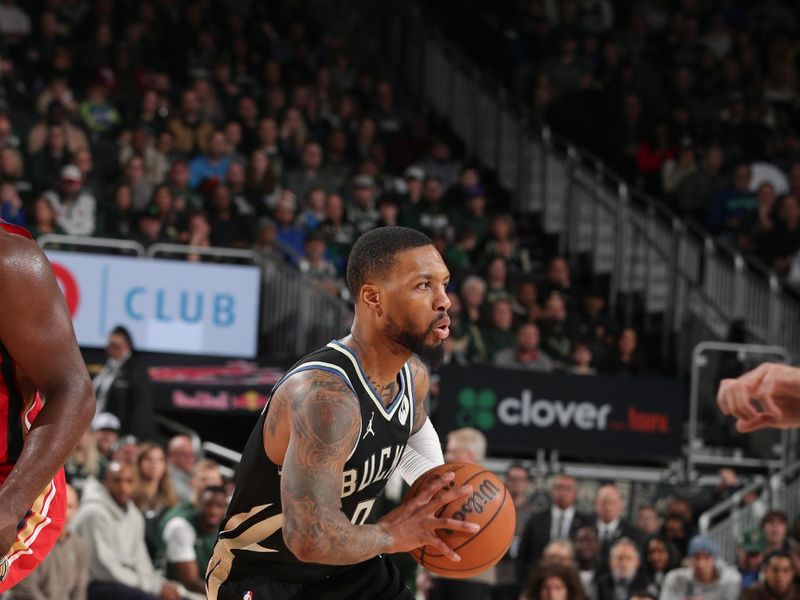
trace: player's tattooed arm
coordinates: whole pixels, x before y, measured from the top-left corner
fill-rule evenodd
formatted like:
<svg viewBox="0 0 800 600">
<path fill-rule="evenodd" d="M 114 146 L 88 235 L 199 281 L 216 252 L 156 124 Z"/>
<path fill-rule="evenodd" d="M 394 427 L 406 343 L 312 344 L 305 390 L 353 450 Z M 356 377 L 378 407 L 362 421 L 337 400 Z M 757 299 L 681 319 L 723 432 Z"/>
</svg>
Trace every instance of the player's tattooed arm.
<svg viewBox="0 0 800 600">
<path fill-rule="evenodd" d="M 415 411 L 415 420 L 412 433 L 416 433 L 424 424 L 428 417 L 425 410 L 425 403 L 429 394 L 430 382 L 430 378 L 428 370 L 424 363 L 413 354 L 409 362 L 412 373 L 414 384 Z"/>
<path fill-rule="evenodd" d="M 361 421 L 358 402 L 352 390 L 335 374 L 314 370 L 291 377 L 277 393 L 289 395 L 283 399 L 290 408 L 291 420 L 291 432 L 281 477 L 281 496 L 283 507 L 283 537 L 289 549 L 302 561 L 336 565 L 354 564 L 368 559 L 386 551 L 391 546 L 391 536 L 379 525 L 354 526 L 341 509 L 341 499 L 343 467 L 360 435 Z"/>
</svg>

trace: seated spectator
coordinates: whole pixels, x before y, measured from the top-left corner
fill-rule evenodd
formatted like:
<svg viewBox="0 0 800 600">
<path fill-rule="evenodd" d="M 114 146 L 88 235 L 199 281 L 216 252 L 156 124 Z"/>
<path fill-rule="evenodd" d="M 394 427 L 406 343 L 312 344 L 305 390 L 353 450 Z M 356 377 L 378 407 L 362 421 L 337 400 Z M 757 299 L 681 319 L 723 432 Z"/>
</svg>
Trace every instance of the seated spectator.
<svg viewBox="0 0 800 600">
<path fill-rule="evenodd" d="M 286 173 L 284 180 L 284 187 L 292 191 L 298 198 L 305 198 L 312 188 L 319 187 L 323 189 L 328 193 L 336 192 L 335 181 L 322 170 L 323 156 L 322 146 L 315 142 L 309 142 L 304 145 L 302 153 L 302 162 L 301 166 Z"/>
<path fill-rule="evenodd" d="M 486 214 L 486 196 L 482 187 L 477 185 L 464 191 L 464 199 L 454 207 L 452 221 L 457 229 L 463 229 L 467 228 L 474 233 L 479 244 L 486 240 L 490 225 L 489 219 Z M 490 252 L 496 252 L 496 248 L 490 247 L 486 250 Z"/>
<path fill-rule="evenodd" d="M 120 429 L 121 425 L 118 417 L 112 413 L 100 412 L 93 419 L 91 427 L 96 445 L 99 455 L 99 475 L 98 479 L 102 479 L 108 464 L 111 460 L 114 448 L 120 437 Z"/>
<path fill-rule="evenodd" d="M 511 545 L 508 551 L 496 566 L 497 582 L 494 589 L 493 596 L 496 600 L 517 600 L 522 590 L 522 586 L 517 583 L 516 572 L 516 560 L 522 533 L 533 510 L 533 503 L 530 496 L 531 490 L 531 478 L 529 470 L 520 463 L 511 463 L 505 473 L 505 483 L 513 501 L 516 513 L 515 532 Z"/>
<path fill-rule="evenodd" d="M 681 139 L 677 151 L 677 156 L 668 158 L 664 163 L 661 172 L 661 185 L 664 193 L 670 200 L 670 205 L 675 206 L 675 196 L 682 182 L 696 173 L 699 168 L 697 161 L 696 150 L 693 144 L 692 139 L 687 136 Z"/>
<path fill-rule="evenodd" d="M 130 238 L 142 245 L 146 249 L 155 244 L 169 242 L 170 240 L 165 234 L 157 206 L 151 205 L 137 215 L 135 220 L 136 228 Z"/>
<path fill-rule="evenodd" d="M 38 151 L 31 154 L 28 163 L 29 174 L 33 188 L 34 194 L 50 189 L 64 167 L 70 164 L 71 155 L 67 150 L 64 131 L 61 126 L 55 125 L 48 129 L 45 145 Z"/>
<path fill-rule="evenodd" d="M 678 549 L 664 537 L 657 535 L 653 535 L 644 543 L 644 570 L 655 587 L 655 591 L 660 591 L 667 573 L 680 566 L 680 555 Z"/>
<path fill-rule="evenodd" d="M 788 518 L 784 512 L 779 510 L 771 510 L 762 517 L 760 525 L 766 539 L 765 554 L 779 551 L 790 552 L 794 543 L 788 534 Z"/>
<path fill-rule="evenodd" d="M 326 202 L 326 194 L 324 189 L 320 187 L 315 187 L 310 190 L 304 200 L 304 208 L 297 218 L 297 224 L 306 236 L 317 229 L 326 218 L 325 206 Z"/>
<path fill-rule="evenodd" d="M 635 525 L 642 535 L 647 536 L 652 536 L 656 535 L 661 531 L 662 521 L 656 509 L 651 506 L 642 506 L 637 512 L 635 523 Z"/>
<path fill-rule="evenodd" d="M 47 107 L 45 119 L 39 121 L 29 130 L 27 138 L 27 151 L 29 155 L 34 155 L 44 148 L 47 143 L 51 128 L 56 127 L 63 133 L 66 151 L 73 155 L 82 149 L 89 149 L 89 144 L 86 135 L 82 129 L 70 122 L 66 108 L 60 100 L 53 100 Z"/>
<path fill-rule="evenodd" d="M 25 165 L 20 151 L 10 147 L 0 148 L 0 180 L 12 185 L 15 191 L 25 200 L 29 200 L 33 189 L 33 185 L 25 176 Z"/>
<path fill-rule="evenodd" d="M 78 492 L 70 485 L 66 486 L 66 509 L 63 529 L 55 545 L 44 561 L 29 575 L 3 596 L 9 600 L 53 600 L 57 599 L 76 600 L 85 600 L 89 583 L 90 551 L 87 543 L 78 533 L 73 533 L 70 526 L 79 509 L 79 501 Z"/>
<path fill-rule="evenodd" d="M 380 197 L 377 203 L 377 210 L 378 220 L 375 227 L 395 226 L 399 225 L 400 205 L 397 198 L 391 194 L 387 194 Z"/>
<path fill-rule="evenodd" d="M 109 597 L 142 600 L 177 600 L 180 596 L 178 590 L 155 571 L 146 549 L 144 518 L 131 500 L 134 481 L 133 469 L 128 464 L 110 463 L 102 484 L 95 481 L 88 482 L 72 529 L 88 542 L 90 548 L 89 585 L 88 599 Z"/>
<path fill-rule="evenodd" d="M 48 199 L 56 213 L 56 221 L 58 225 L 67 235 L 93 235 L 96 225 L 96 201 L 94 197 L 82 189 L 82 180 L 80 170 L 75 165 L 66 165 L 61 171 L 58 190 L 47 191 L 44 196 Z"/>
<path fill-rule="evenodd" d="M 205 149 L 209 135 L 214 129 L 213 125 L 207 121 L 203 120 L 200 105 L 196 91 L 192 89 L 187 89 L 182 93 L 180 111 L 167 122 L 167 129 L 173 134 L 175 141 L 175 149 L 185 156 L 191 156 Z"/>
<path fill-rule="evenodd" d="M 497 300 L 508 300 L 512 297 L 511 290 L 511 285 L 508 268 L 508 264 L 505 258 L 498 256 L 493 256 L 488 261 L 485 272 L 485 279 L 487 288 L 486 293 L 486 302 L 491 304 Z"/>
<path fill-rule="evenodd" d="M 100 138 L 110 139 L 115 133 L 121 123 L 121 117 L 117 109 L 108 99 L 108 87 L 103 79 L 96 79 L 89 84 L 86 99 L 78 105 L 78 114 L 86 128 L 95 139 Z"/>
<path fill-rule="evenodd" d="M 506 299 L 499 299 L 490 305 L 488 324 L 481 328 L 480 334 L 482 342 L 485 346 L 486 360 L 493 361 L 499 352 L 506 349 L 513 349 L 517 341 L 513 326 L 513 313 L 510 301 Z M 471 356 L 479 355 L 479 350 L 476 346 L 467 350 Z"/>
<path fill-rule="evenodd" d="M 193 159 L 189 164 L 189 187 L 197 189 L 208 180 L 220 183 L 225 180 L 230 163 L 225 135 L 222 131 L 216 130 L 208 134 L 205 153 Z"/>
<path fill-rule="evenodd" d="M 682 514 L 675 513 L 668 513 L 664 520 L 663 531 L 665 538 L 677 547 L 681 557 L 685 557 L 688 550 L 688 544 L 694 532 L 691 525 Z"/>
<path fill-rule="evenodd" d="M 153 190 L 153 185 L 145 178 L 144 164 L 143 160 L 140 156 L 134 155 L 127 162 L 124 171 L 122 182 L 130 187 L 132 198 L 132 204 L 135 211 L 143 211 L 151 201 Z"/>
<path fill-rule="evenodd" d="M 36 239 L 43 235 L 50 234 L 63 234 L 64 232 L 58 225 L 56 221 L 56 213 L 52 205 L 46 196 L 42 195 L 33 202 L 32 215 L 28 222 L 28 228 L 32 236 Z"/>
<path fill-rule="evenodd" d="M 756 198 L 750 189 L 751 170 L 748 163 L 740 163 L 734 169 L 730 185 L 716 196 L 708 212 L 708 225 L 712 232 L 720 234 L 726 233 L 730 234 L 736 231 L 744 219 L 756 210 Z"/>
<path fill-rule="evenodd" d="M 768 182 L 763 182 L 756 191 L 756 211 L 744 217 L 736 233 L 736 245 L 744 253 L 754 253 L 758 249 L 763 248 L 767 238 L 771 235 L 775 228 L 775 221 L 773 217 L 773 211 L 776 201 L 774 186 Z"/>
<path fill-rule="evenodd" d="M 166 565 L 166 576 L 170 579 L 180 582 L 188 591 L 205 594 L 205 572 L 217 540 L 217 536 L 227 508 L 227 496 L 224 488 L 220 486 L 208 486 L 201 491 L 198 497 L 197 508 L 183 515 L 172 518 L 163 528 L 164 558 Z"/>
<path fill-rule="evenodd" d="M 572 336 L 567 319 L 567 309 L 564 297 L 559 292 L 554 292 L 547 299 L 544 306 L 543 317 L 540 323 L 540 328 L 542 336 L 542 349 L 555 361 L 562 364 L 568 363 L 572 345 Z"/>
<path fill-rule="evenodd" d="M 546 563 L 558 563 L 572 567 L 576 567 L 575 558 L 575 552 L 574 547 L 571 541 L 567 539 L 557 539 L 548 543 L 542 552 L 541 562 Z"/>
<path fill-rule="evenodd" d="M 721 192 L 725 185 L 725 178 L 722 172 L 724 157 L 721 147 L 716 144 L 711 144 L 706 150 L 703 156 L 702 164 L 698 170 L 682 179 L 678 186 L 676 194 L 676 207 L 679 213 L 692 218 L 698 222 L 705 222 L 706 215 L 713 199 Z"/>
<path fill-rule="evenodd" d="M 598 577 L 595 584 L 597 600 L 616 600 L 620 598 L 628 598 L 632 590 L 645 589 L 655 592 L 655 588 L 646 573 L 641 567 L 641 562 L 638 548 L 636 542 L 627 538 L 618 539 L 611 547 L 609 558 L 609 572 L 603 574 Z"/>
<path fill-rule="evenodd" d="M 530 258 L 526 250 L 521 247 L 516 232 L 516 225 L 511 215 L 503 213 L 492 218 L 489 228 L 489 232 L 483 252 L 489 256 L 495 255 L 504 258 L 510 271 L 516 273 L 531 271 Z"/>
<path fill-rule="evenodd" d="M 750 588 L 744 591 L 740 600 L 800 600 L 800 590 L 796 582 L 797 568 L 789 553 L 777 551 L 767 555 L 762 570 L 763 575 L 762 579 Z"/>
<path fill-rule="evenodd" d="M 66 480 L 75 490 L 80 497 L 84 483 L 89 477 L 100 478 L 100 455 L 95 438 L 94 434 L 91 430 L 87 430 L 83 435 L 68 459 L 65 465 Z"/>
<path fill-rule="evenodd" d="M 357 234 L 361 234 L 375 227 L 378 220 L 378 213 L 375 206 L 375 201 L 378 191 L 377 186 L 373 178 L 367 175 L 356 175 L 351 182 L 351 191 L 352 201 L 348 209 L 348 221 L 354 225 Z"/>
<path fill-rule="evenodd" d="M 135 467 L 136 459 L 139 453 L 140 444 L 136 437 L 131 435 L 122 435 L 112 447 L 111 462 L 114 462 Z"/>
<path fill-rule="evenodd" d="M 568 301 L 573 291 L 572 286 L 570 265 L 563 256 L 554 256 L 548 261 L 546 271 L 545 280 L 539 287 L 540 298 L 548 299 L 555 292 L 561 294 L 565 301 Z"/>
<path fill-rule="evenodd" d="M 190 214 L 188 218 L 188 230 L 186 236 L 186 243 L 192 248 L 207 248 L 211 247 L 211 227 L 207 216 L 203 212 L 197 211 Z M 203 255 L 199 253 L 190 253 L 186 255 L 186 261 L 197 262 L 203 260 Z"/>
<path fill-rule="evenodd" d="M 501 367 L 532 370 L 548 372 L 553 370 L 553 362 L 546 353 L 540 350 L 539 346 L 540 336 L 538 327 L 533 323 L 524 323 L 518 328 L 516 346 L 498 351 L 494 358 L 494 364 Z"/>
<path fill-rule="evenodd" d="M 304 256 L 298 261 L 298 269 L 307 277 L 336 297 L 340 294 L 343 288 L 343 282 L 339 280 L 336 266 L 326 258 L 327 248 L 325 237 L 319 233 L 311 233 L 306 240 Z"/>
<path fill-rule="evenodd" d="M 580 579 L 587 594 L 592 595 L 595 588 L 595 583 L 598 573 L 600 572 L 601 548 L 596 529 L 592 526 L 584 526 L 577 529 L 574 535 L 574 541 L 576 564 L 579 571 Z"/>
<path fill-rule="evenodd" d="M 737 551 L 738 566 L 742 579 L 741 586 L 743 590 L 749 589 L 758 582 L 760 576 L 762 564 L 767 553 L 765 552 L 767 544 L 765 534 L 760 530 L 750 530 L 743 533 Z"/>
<path fill-rule="evenodd" d="M 781 199 L 778 209 L 777 218 L 774 230 L 767 235 L 761 237 L 757 252 L 767 263 L 771 267 L 777 271 L 779 275 L 786 275 L 789 269 L 792 257 L 800 248 L 800 200 L 792 194 L 788 194 Z"/>
<path fill-rule="evenodd" d="M 250 245 L 252 237 L 247 222 L 239 213 L 232 200 L 230 190 L 226 184 L 219 184 L 214 187 L 211 197 L 209 211 L 209 224 L 211 228 L 210 241 L 213 247 L 230 247 L 243 248 Z"/>
<path fill-rule="evenodd" d="M 595 512 L 595 521 L 602 550 L 602 556 L 607 559 L 611 548 L 616 541 L 625 538 L 638 542 L 640 536 L 638 532 L 622 515 L 624 506 L 619 489 L 616 485 L 611 484 L 600 487 L 597 491 L 594 504 Z"/>
<path fill-rule="evenodd" d="M 26 223 L 23 208 L 23 203 L 13 183 L 0 180 L 0 218 L 7 222 L 18 226 L 25 227 Z"/>
<path fill-rule="evenodd" d="M 452 159 L 452 150 L 450 145 L 443 139 L 440 138 L 433 141 L 430 148 L 429 155 L 418 165 L 424 172 L 428 178 L 433 177 L 439 182 L 443 190 L 449 188 L 457 182 L 459 172 L 461 167 L 458 161 Z"/>
<path fill-rule="evenodd" d="M 607 369 L 610 373 L 630 375 L 635 375 L 644 371 L 644 361 L 638 349 L 638 336 L 636 332 L 633 328 L 627 327 L 622 330 L 618 337 L 616 346 L 609 359 Z"/>
<path fill-rule="evenodd" d="M 339 194 L 329 194 L 326 199 L 325 211 L 327 216 L 320 226 L 320 232 L 327 237 L 331 259 L 336 265 L 340 273 L 343 273 L 345 263 L 356 237 L 355 226 L 347 220 L 344 201 Z"/>
<path fill-rule="evenodd" d="M 188 163 L 185 160 L 179 159 L 173 162 L 168 173 L 166 182 L 170 189 L 175 200 L 176 204 L 183 206 L 184 210 L 193 211 L 203 209 L 203 199 L 201 195 L 190 187 L 189 182 L 190 175 Z"/>
<path fill-rule="evenodd" d="M 738 597 L 740 592 L 740 576 L 737 571 L 719 562 L 719 550 L 715 542 L 706 536 L 699 535 L 692 538 L 688 546 L 689 567 L 674 569 L 666 575 L 662 588 L 660 600 L 683 600 L 688 597 L 695 596 L 701 597 L 705 600 L 727 600 Z"/>
<path fill-rule="evenodd" d="M 593 357 L 591 347 L 585 342 L 577 341 L 572 344 L 570 355 L 570 362 L 566 372 L 577 375 L 597 375 L 597 370 L 591 366 L 593 361 Z"/>
<path fill-rule="evenodd" d="M 158 524 L 164 513 L 178 503 L 178 498 L 173 488 L 166 465 L 165 453 L 161 447 L 153 443 L 145 443 L 140 447 L 135 462 L 134 476 L 135 480 L 132 496 L 133 502 L 145 517 L 145 539 L 150 557 L 154 558 L 158 545 Z"/>
<path fill-rule="evenodd" d="M 538 322 L 542 317 L 542 310 L 538 303 L 538 289 L 536 283 L 529 278 L 518 283 L 515 296 L 512 301 L 512 306 L 517 320 L 521 322 L 531 321 Z"/>
<path fill-rule="evenodd" d="M 305 239 L 302 231 L 295 225 L 296 211 L 296 202 L 294 194 L 286 189 L 281 195 L 275 207 L 274 218 L 278 228 L 278 239 L 282 247 L 287 253 L 287 260 L 293 264 L 297 264 L 302 256 L 304 251 L 304 245 Z"/>
<path fill-rule="evenodd" d="M 180 501 L 188 501 L 191 496 L 191 485 L 192 473 L 197 461 L 197 454 L 190 437 L 183 435 L 176 435 L 168 442 L 166 455 L 169 477 L 176 494 Z"/>
<path fill-rule="evenodd" d="M 428 234 L 432 234 L 436 232 L 446 232 L 451 224 L 443 202 L 443 184 L 439 178 L 428 175 L 423 184 L 421 201 L 417 204 L 407 206 L 401 214 L 401 225 L 422 231 Z"/>
<path fill-rule="evenodd" d="M 256 205 L 256 199 L 252 196 L 247 188 L 247 178 L 245 165 L 246 163 L 237 159 L 231 162 L 226 175 L 225 183 L 228 187 L 230 191 L 234 206 L 240 215 L 249 219 L 253 217 L 257 214 Z"/>
<path fill-rule="evenodd" d="M 523 594 L 524 600 L 586 600 L 587 597 L 577 571 L 574 567 L 569 566 L 558 563 L 542 563 L 532 574 Z"/>
</svg>

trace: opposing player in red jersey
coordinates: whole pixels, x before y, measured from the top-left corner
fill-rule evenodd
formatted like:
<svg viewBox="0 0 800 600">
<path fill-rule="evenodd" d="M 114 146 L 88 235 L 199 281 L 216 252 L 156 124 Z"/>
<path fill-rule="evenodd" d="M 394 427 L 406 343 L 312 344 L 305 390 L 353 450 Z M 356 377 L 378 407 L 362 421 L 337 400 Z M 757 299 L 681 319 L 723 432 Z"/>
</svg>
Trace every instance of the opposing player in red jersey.
<svg viewBox="0 0 800 600">
<path fill-rule="evenodd" d="M 47 259 L 24 229 L 0 221 L 0 593 L 10 589 L 39 565 L 55 543 L 63 526 L 66 504 L 63 465 L 90 422 L 95 410 L 90 380 L 78 348 L 69 313 Z"/>
</svg>

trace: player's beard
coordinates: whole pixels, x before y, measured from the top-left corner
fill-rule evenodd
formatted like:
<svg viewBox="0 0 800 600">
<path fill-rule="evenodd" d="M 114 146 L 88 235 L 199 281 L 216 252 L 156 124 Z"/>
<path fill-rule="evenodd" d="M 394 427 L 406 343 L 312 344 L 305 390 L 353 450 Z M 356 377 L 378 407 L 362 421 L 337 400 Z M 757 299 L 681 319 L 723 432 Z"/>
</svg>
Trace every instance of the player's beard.
<svg viewBox="0 0 800 600">
<path fill-rule="evenodd" d="M 397 325 L 393 319 L 387 315 L 386 335 L 391 339 L 411 352 L 416 355 L 428 366 L 431 371 L 437 370 L 441 365 L 444 359 L 444 348 L 441 341 L 434 344 L 429 344 L 427 340 L 433 331 L 435 323 L 441 320 L 439 319 L 433 322 L 426 330 L 421 333 L 415 333 L 410 326 L 402 327 Z"/>
</svg>

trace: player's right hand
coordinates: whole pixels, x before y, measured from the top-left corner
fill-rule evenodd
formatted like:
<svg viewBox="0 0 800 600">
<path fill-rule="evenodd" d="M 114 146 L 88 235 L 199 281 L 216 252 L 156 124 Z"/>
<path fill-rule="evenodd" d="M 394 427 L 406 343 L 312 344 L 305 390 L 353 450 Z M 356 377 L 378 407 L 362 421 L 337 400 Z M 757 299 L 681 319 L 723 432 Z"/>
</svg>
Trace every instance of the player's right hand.
<svg viewBox="0 0 800 600">
<path fill-rule="evenodd" d="M 434 547 L 451 560 L 458 562 L 461 558 L 434 533 L 439 529 L 447 529 L 475 534 L 480 529 L 479 525 L 455 519 L 438 517 L 436 516 L 440 509 L 457 499 L 469 496 L 474 491 L 470 485 L 448 489 L 455 475 L 451 472 L 424 485 L 416 495 L 382 517 L 377 524 L 391 536 L 392 542 L 388 552 L 407 552 L 426 545 Z"/>
<path fill-rule="evenodd" d="M 726 379 L 721 382 L 717 399 L 720 409 L 724 414 L 736 417 L 736 426 L 738 431 L 745 433 L 767 428 L 788 428 L 800 426 L 800 369 L 783 364 L 765 363 L 755 369 L 735 379 Z"/>
</svg>

